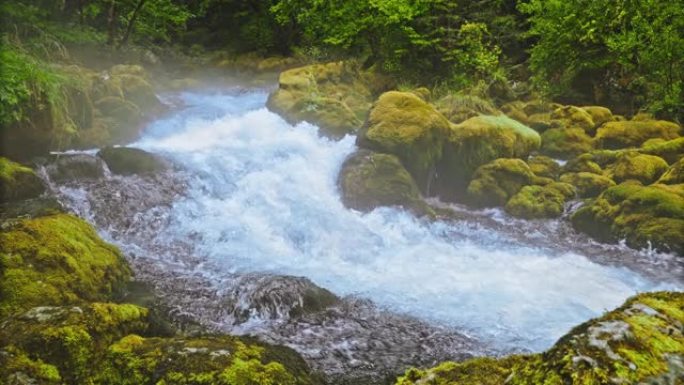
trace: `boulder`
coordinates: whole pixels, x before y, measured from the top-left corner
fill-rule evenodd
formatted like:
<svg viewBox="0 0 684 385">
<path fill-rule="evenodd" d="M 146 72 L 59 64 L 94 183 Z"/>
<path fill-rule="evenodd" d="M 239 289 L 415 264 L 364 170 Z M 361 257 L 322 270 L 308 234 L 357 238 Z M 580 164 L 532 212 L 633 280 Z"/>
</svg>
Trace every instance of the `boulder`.
<svg viewBox="0 0 684 385">
<path fill-rule="evenodd" d="M 98 179 L 104 176 L 104 165 L 103 160 L 93 155 L 83 154 L 60 154 L 49 164 L 45 168 L 46 171 L 51 181 L 59 183 Z"/>
<path fill-rule="evenodd" d="M 525 158 L 532 152 L 538 149 L 540 145 L 540 137 L 538 133 L 530 128 L 518 122 L 503 115 L 497 116 L 486 116 L 482 115 L 468 119 L 460 124 L 452 126 L 444 148 L 444 154 L 438 169 L 438 190 L 441 196 L 449 198 L 457 197 L 463 193 L 477 168 L 499 158 Z"/>
<path fill-rule="evenodd" d="M 393 155 L 376 153 L 366 150 L 360 150 L 350 156 L 342 166 L 338 180 L 342 196 L 342 200 L 346 207 L 366 212 L 382 206 L 402 206 L 418 215 L 424 215 L 431 212 L 428 206 L 423 200 L 416 184 L 408 172 L 397 157 Z"/>
<path fill-rule="evenodd" d="M 587 172 L 602 175 L 603 171 L 600 165 L 594 161 L 594 158 L 591 153 L 585 153 L 569 160 L 566 163 L 562 168 L 562 172 L 571 173 Z"/>
<path fill-rule="evenodd" d="M 411 174 L 419 187 L 423 192 L 427 192 L 429 184 L 433 177 L 437 163 L 442 157 L 443 144 L 450 131 L 451 123 L 432 106 L 412 93 L 391 91 L 380 96 L 374 105 L 367 121 L 357 137 L 357 144 L 361 147 L 380 152 L 396 155 Z"/>
<path fill-rule="evenodd" d="M 608 122 L 598 129 L 595 137 L 597 147 L 607 149 L 617 149 L 631 147 L 638 147 L 648 140 L 658 138 L 666 140 L 670 140 L 679 138 L 681 134 L 681 127 L 677 124 L 672 122 L 655 120 L 637 121 L 622 121 Z"/>
<path fill-rule="evenodd" d="M 37 197 L 45 191 L 45 187 L 42 181 L 31 168 L 23 166 L 4 157 L 0 157 L 0 202 L 11 202 L 33 198 Z"/>
<path fill-rule="evenodd" d="M 576 188 L 578 196 L 582 198 L 588 198 L 597 196 L 602 192 L 608 188 L 615 186 L 616 184 L 613 180 L 605 176 L 590 172 L 572 172 L 561 175 L 559 180 L 562 182 L 568 183 Z"/>
<path fill-rule="evenodd" d="M 641 152 L 646 154 L 659 156 L 664 159 L 670 164 L 672 164 L 684 157 L 684 137 L 670 140 L 666 140 L 658 138 L 646 141 L 639 150 Z"/>
<path fill-rule="evenodd" d="M 591 114 L 579 107 L 573 106 L 563 106 L 554 110 L 550 115 L 551 119 L 563 122 L 563 126 L 568 129 L 573 128 L 579 128 L 589 135 L 593 135 L 594 131 L 596 125 L 592 118 Z"/>
<path fill-rule="evenodd" d="M 97 156 L 103 159 L 110 171 L 115 174 L 126 175 L 131 175 L 136 174 L 140 175 L 157 173 L 169 169 L 169 164 L 159 156 L 136 148 L 120 147 L 106 147 L 98 152 Z"/>
<path fill-rule="evenodd" d="M 410 369 L 396 381 L 396 385 L 415 385 L 426 384 L 449 385 L 518 385 L 541 384 L 553 385 L 566 384 L 580 385 L 599 384 L 677 384 L 684 371 L 680 355 L 684 348 L 684 337 L 680 328 L 684 321 L 684 292 L 656 292 L 640 294 L 630 298 L 620 307 L 575 327 L 545 352 L 537 354 L 513 355 L 499 359 L 489 358 L 476 358 L 460 362 L 445 362 L 432 369 Z"/>
<path fill-rule="evenodd" d="M 502 206 L 524 186 L 532 184 L 537 180 L 537 178 L 526 163 L 520 159 L 509 159 L 497 159 L 478 168 L 474 174 L 472 180 L 468 186 L 467 191 L 467 196 L 468 202 L 477 207 L 483 207 Z"/>
<path fill-rule="evenodd" d="M 131 272 L 117 248 L 101 240 L 92 227 L 80 219 L 67 214 L 56 214 L 38 218 L 20 220 L 7 227 L 3 227 L 0 233 L 0 287 L 0 318 L 37 306 L 47 306 L 77 304 L 87 301 L 106 300 L 130 278 Z"/>
<path fill-rule="evenodd" d="M 540 151 L 542 154 L 561 159 L 568 159 L 583 153 L 590 152 L 593 148 L 593 142 L 591 137 L 581 128 L 551 128 L 543 132 L 541 139 L 542 142 Z"/>
<path fill-rule="evenodd" d="M 544 186 L 525 186 L 508 200 L 505 206 L 506 212 L 516 217 L 527 219 L 554 218 L 561 216 L 563 213 L 566 200 L 574 195 L 574 188 L 566 183 L 555 182 Z"/>
<path fill-rule="evenodd" d="M 625 152 L 618 157 L 618 159 L 605 170 L 606 175 L 618 183 L 630 180 L 636 180 L 645 185 L 655 182 L 668 168 L 668 164 L 661 158 L 651 155 L 646 155 L 635 152 Z"/>
<path fill-rule="evenodd" d="M 451 93 L 437 100 L 434 104 L 437 110 L 453 123 L 460 123 L 470 118 L 480 115 L 502 115 L 490 101 L 474 95 L 467 95 Z"/>
<path fill-rule="evenodd" d="M 684 255 L 684 188 L 679 185 L 660 185 L 644 186 L 632 183 L 624 183 L 605 190 L 599 197 L 574 213 L 571 219 L 575 229 L 584 232 L 601 241 L 608 242 L 616 242 L 625 238 L 628 245 L 634 248 L 641 248 L 652 247 L 658 250 L 673 252 L 680 255 Z"/>
<path fill-rule="evenodd" d="M 527 163 L 534 174 L 540 177 L 550 178 L 555 180 L 559 175 L 561 170 L 561 166 L 553 159 L 546 156 L 538 155 L 530 158 Z"/>
<path fill-rule="evenodd" d="M 684 157 L 668 168 L 668 169 L 658 180 L 656 183 L 663 184 L 684 184 Z"/>
<path fill-rule="evenodd" d="M 610 109 L 605 107 L 597 106 L 583 106 L 582 110 L 586 111 L 590 116 L 594 123 L 594 127 L 591 133 L 594 134 L 596 129 L 605 123 L 612 121 L 615 119 Z"/>
<path fill-rule="evenodd" d="M 267 104 L 269 109 L 279 114 L 292 125 L 304 121 L 317 125 L 321 130 L 322 134 L 335 138 L 340 138 L 347 134 L 356 132 L 363 124 L 372 103 L 372 92 L 367 80 L 374 75 L 370 73 L 363 73 L 352 64 L 341 62 L 318 64 L 296 68 L 282 72 L 279 77 L 279 88 L 270 95 Z"/>
</svg>

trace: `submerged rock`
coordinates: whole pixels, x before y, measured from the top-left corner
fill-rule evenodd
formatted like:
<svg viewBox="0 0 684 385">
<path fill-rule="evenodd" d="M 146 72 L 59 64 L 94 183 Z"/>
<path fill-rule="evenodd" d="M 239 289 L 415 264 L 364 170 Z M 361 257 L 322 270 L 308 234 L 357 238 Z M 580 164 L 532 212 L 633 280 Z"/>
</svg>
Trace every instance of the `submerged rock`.
<svg viewBox="0 0 684 385">
<path fill-rule="evenodd" d="M 370 211 L 377 207 L 386 206 L 401 206 L 419 215 L 423 215 L 431 211 L 420 195 L 420 191 L 409 173 L 395 155 L 375 153 L 367 150 L 360 150 L 349 157 L 342 166 L 338 180 L 338 184 L 341 189 L 343 203 L 350 208 L 363 211 Z"/>
<path fill-rule="evenodd" d="M 396 155 L 411 174 L 421 190 L 425 193 L 434 174 L 437 163 L 442 157 L 443 144 L 449 132 L 451 123 L 431 105 L 412 93 L 391 91 L 380 96 L 373 107 L 367 120 L 357 139 L 358 146 L 376 151 Z"/>
<path fill-rule="evenodd" d="M 97 156 L 103 159 L 110 171 L 115 174 L 126 175 L 136 174 L 140 175 L 157 173 L 169 169 L 169 164 L 159 156 L 136 148 L 122 147 L 108 147 L 98 151 Z"/>
<path fill-rule="evenodd" d="M 677 124 L 672 122 L 651 120 L 641 121 L 636 121 L 626 121 L 608 122 L 598 129 L 595 137 L 598 148 L 611 149 L 615 149 L 631 147 L 638 147 L 648 140 L 657 138 L 666 140 L 670 140 L 679 138 L 681 134 L 681 127 Z"/>
<path fill-rule="evenodd" d="M 578 230 L 584 232 L 601 241 L 608 242 L 615 242 L 625 238 L 628 245 L 635 248 L 641 248 L 652 247 L 658 250 L 673 252 L 684 256 L 684 190 L 683 185 L 658 185 L 646 186 L 630 183 L 624 183 L 605 190 L 598 198 L 575 212 L 571 218 L 574 227 Z"/>
<path fill-rule="evenodd" d="M 3 227 L 0 233 L 0 311 L 0 318 L 39 305 L 54 305 L 77 304 L 87 301 L 106 300 L 130 278 L 130 271 L 117 248 L 101 240 L 92 227 L 80 219 L 67 214 L 57 214 L 33 219 L 19 220 Z"/>
<path fill-rule="evenodd" d="M 21 165 L 3 157 L 0 157 L 0 202 L 10 202 L 28 199 L 37 197 L 45 191 L 45 187 L 40 179 L 32 169 Z"/>
<path fill-rule="evenodd" d="M 684 377 L 684 336 L 682 330 L 684 319 L 684 293 L 670 292 L 643 293 L 627 300 L 623 306 L 604 315 L 576 327 L 562 338 L 550 349 L 543 353 L 531 355 L 514 355 L 501 359 L 479 358 L 459 363 L 447 362 L 428 370 L 411 369 L 398 379 L 397 385 L 433 384 L 438 385 L 464 385 L 479 384 L 486 385 L 509 384 L 513 385 L 544 384 L 552 385 L 635 384 L 639 383 L 676 384 Z"/>
</svg>

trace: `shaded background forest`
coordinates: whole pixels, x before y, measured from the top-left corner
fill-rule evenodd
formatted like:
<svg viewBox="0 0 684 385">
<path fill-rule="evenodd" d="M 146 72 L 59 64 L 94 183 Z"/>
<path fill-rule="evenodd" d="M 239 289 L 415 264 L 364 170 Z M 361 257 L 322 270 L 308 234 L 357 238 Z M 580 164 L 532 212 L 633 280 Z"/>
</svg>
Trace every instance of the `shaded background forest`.
<svg viewBox="0 0 684 385">
<path fill-rule="evenodd" d="M 66 59 L 62 47 L 106 47 L 122 51 L 130 46 L 147 47 L 154 52 L 178 51 L 190 56 L 251 54 L 293 56 L 310 61 L 321 61 L 354 58 L 364 65 L 395 76 L 404 83 L 468 91 L 476 94 L 483 89 L 499 89 L 495 94 L 534 92 L 563 102 L 606 105 L 623 114 L 631 114 L 642 108 L 659 116 L 681 121 L 684 117 L 684 0 L 573 1 L 551 0 L 484 0 L 462 1 L 440 0 L 123 0 L 26 0 L 2 2 L 3 32 L 0 119 L 4 125 L 25 118 L 21 106 L 40 89 L 48 98 L 58 98 L 60 77 L 51 72 L 48 64 Z"/>
</svg>

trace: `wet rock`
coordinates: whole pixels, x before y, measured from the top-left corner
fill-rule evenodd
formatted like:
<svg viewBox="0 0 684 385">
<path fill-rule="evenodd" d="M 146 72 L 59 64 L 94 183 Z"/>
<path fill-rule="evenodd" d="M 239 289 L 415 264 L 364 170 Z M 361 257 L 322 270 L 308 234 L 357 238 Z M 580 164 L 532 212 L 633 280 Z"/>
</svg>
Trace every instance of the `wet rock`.
<svg viewBox="0 0 684 385">
<path fill-rule="evenodd" d="M 61 203 L 54 197 L 40 197 L 19 201 L 0 203 L 0 221 L 16 218 L 34 218 L 61 213 L 65 212 L 65 209 Z"/>
<path fill-rule="evenodd" d="M 681 309 L 684 304 L 684 294 L 675 292 L 644 293 L 630 298 L 623 306 L 604 315 L 576 327 L 562 338 L 548 351 L 533 355 L 511 356 L 501 359 L 478 358 L 461 363 L 448 362 L 427 370 L 411 369 L 398 379 L 396 385 L 416 385 L 425 383 L 451 385 L 484 384 L 491 385 L 504 383 L 515 385 L 543 383 L 547 384 L 652 383 L 674 384 L 680 378 L 684 378 L 684 365 L 680 355 L 684 348 L 684 338 L 681 328 L 684 318 Z"/>
<path fill-rule="evenodd" d="M 631 183 L 624 183 L 605 190 L 596 200 L 579 209 L 571 218 L 574 228 L 604 242 L 615 242 L 625 238 L 628 245 L 635 248 L 642 248 L 651 247 L 663 251 L 669 251 L 682 255 L 684 254 L 684 191 L 681 187 L 664 185 L 643 186 Z"/>
<path fill-rule="evenodd" d="M 50 180 L 57 183 L 61 183 L 103 178 L 105 174 L 104 169 L 104 163 L 101 158 L 92 155 L 82 154 L 65 154 L 56 156 L 55 160 L 48 164 L 45 168 Z"/>
<path fill-rule="evenodd" d="M 141 175 L 163 172 L 169 168 L 169 164 L 159 156 L 152 154 L 140 149 L 124 147 L 108 147 L 99 151 L 96 156 L 103 159 L 110 171 L 115 174 L 126 175 L 130 175 L 134 174 Z"/>
<path fill-rule="evenodd" d="M 450 131 L 451 123 L 432 106 L 412 93 L 391 91 L 380 96 L 374 105 L 366 122 L 357 139 L 357 144 L 361 147 L 369 149 L 374 151 L 396 155 L 411 174 L 421 190 L 425 193 L 433 176 L 437 163 L 441 159 L 443 144 Z"/>
<path fill-rule="evenodd" d="M 638 121 L 630 121 L 608 122 L 598 129 L 595 137 L 598 148 L 611 149 L 615 149 L 631 147 L 638 147 L 648 140 L 657 138 L 667 140 L 671 140 L 679 138 L 682 132 L 681 127 L 677 124 L 672 122 L 652 120 Z"/>
<path fill-rule="evenodd" d="M 0 202 L 11 202 L 34 198 L 39 196 L 45 191 L 45 187 L 40 179 L 33 170 L 18 163 L 16 163 L 6 158 L 0 157 Z"/>
<path fill-rule="evenodd" d="M 403 207 L 419 215 L 424 215 L 431 211 L 420 195 L 420 191 L 410 175 L 396 156 L 392 155 L 375 153 L 367 150 L 360 150 L 349 157 L 342 166 L 338 180 L 342 195 L 342 200 L 347 207 L 363 211 L 370 211 L 377 207 L 386 206 L 398 206 Z"/>
</svg>

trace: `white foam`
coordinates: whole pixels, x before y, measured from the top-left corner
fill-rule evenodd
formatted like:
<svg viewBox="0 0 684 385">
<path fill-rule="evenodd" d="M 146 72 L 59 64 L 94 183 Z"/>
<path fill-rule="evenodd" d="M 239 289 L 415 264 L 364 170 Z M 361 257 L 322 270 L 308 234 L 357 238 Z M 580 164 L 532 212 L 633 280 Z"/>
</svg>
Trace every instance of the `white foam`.
<svg viewBox="0 0 684 385">
<path fill-rule="evenodd" d="M 423 222 L 399 210 L 384 208 L 365 215 L 343 208 L 336 185 L 337 172 L 345 157 L 356 149 L 353 136 L 337 142 L 318 137 L 315 126 L 307 124 L 292 126 L 262 107 L 266 97 L 262 92 L 236 96 L 188 94 L 182 96 L 189 106 L 187 110 L 155 124 L 138 146 L 171 156 L 195 174 L 189 197 L 175 204 L 173 232 L 159 236 L 186 239 L 191 235 L 198 237 L 195 253 L 208 257 L 219 274 L 230 272 L 268 272 L 305 276 L 340 295 L 355 294 L 370 298 L 381 306 L 436 322 L 468 328 L 478 335 L 506 346 L 525 347 L 534 350 L 545 349 L 571 327 L 618 305 L 635 292 L 665 288 L 651 282 L 628 270 L 597 265 L 580 255 L 521 245 L 501 234 L 473 226 Z"/>
</svg>

